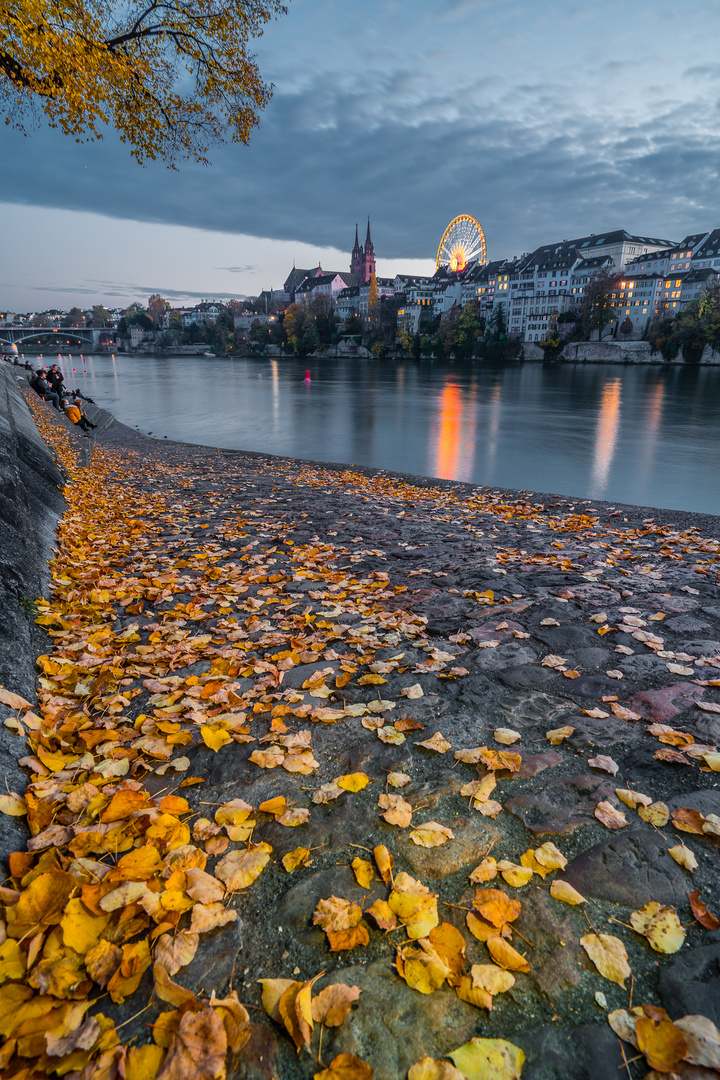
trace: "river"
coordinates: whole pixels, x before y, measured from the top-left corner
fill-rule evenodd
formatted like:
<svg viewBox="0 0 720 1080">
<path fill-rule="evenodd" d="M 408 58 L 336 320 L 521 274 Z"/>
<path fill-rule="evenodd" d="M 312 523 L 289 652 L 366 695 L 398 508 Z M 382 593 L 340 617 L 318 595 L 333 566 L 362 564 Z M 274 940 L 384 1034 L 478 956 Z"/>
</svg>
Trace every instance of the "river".
<svg viewBox="0 0 720 1080">
<path fill-rule="evenodd" d="M 389 362 L 353 360 L 169 357 L 74 357 L 61 360 L 68 387 L 78 386 L 125 423 L 160 438 L 318 460 L 349 463 L 489 485 L 652 506 L 720 514 L 720 369 L 676 366 L 548 365 L 535 363 L 508 366 L 430 361 Z"/>
</svg>

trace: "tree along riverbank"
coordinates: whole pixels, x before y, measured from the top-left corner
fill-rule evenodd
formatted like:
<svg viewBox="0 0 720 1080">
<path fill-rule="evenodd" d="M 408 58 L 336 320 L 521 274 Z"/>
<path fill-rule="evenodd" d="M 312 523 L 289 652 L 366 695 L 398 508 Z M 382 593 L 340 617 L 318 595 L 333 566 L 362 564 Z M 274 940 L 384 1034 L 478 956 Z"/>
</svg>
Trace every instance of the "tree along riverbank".
<svg viewBox="0 0 720 1080">
<path fill-rule="evenodd" d="M 496 489 L 147 439 L 116 423 L 102 435 L 89 462 L 75 436 L 48 407 L 32 398 L 33 413 L 68 477 L 49 594 L 37 605 L 44 632 L 38 706 L 7 709 L 31 784 L 23 802 L 32 838 L 12 860 L 1 899 L 8 930 L 6 961 L 3 1073 L 10 1080 L 47 1061 L 88 1079 L 223 1074 L 226 1053 L 232 1075 L 289 1078 L 348 1076 L 401 1079 L 423 1058 L 454 1054 L 462 1077 L 476 1075 L 484 1054 L 496 1055 L 493 1076 L 551 1080 L 615 1078 L 627 1059 L 631 1077 L 657 1061 L 714 1063 L 720 1018 L 716 910 L 720 800 L 714 780 L 720 731 L 720 529 L 715 518 Z M 627 1014 L 629 986 L 646 1015 Z"/>
</svg>

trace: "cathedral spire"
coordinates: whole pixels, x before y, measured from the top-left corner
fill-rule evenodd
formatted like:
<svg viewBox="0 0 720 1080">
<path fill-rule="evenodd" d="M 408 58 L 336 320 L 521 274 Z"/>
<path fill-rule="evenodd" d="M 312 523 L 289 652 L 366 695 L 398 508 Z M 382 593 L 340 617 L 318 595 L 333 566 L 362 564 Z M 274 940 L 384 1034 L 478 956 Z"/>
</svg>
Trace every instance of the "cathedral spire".
<svg viewBox="0 0 720 1080">
<path fill-rule="evenodd" d="M 370 232 L 370 219 L 368 215 L 368 220 L 366 240 L 366 250 L 369 245 L 371 251 L 373 247 Z"/>
</svg>

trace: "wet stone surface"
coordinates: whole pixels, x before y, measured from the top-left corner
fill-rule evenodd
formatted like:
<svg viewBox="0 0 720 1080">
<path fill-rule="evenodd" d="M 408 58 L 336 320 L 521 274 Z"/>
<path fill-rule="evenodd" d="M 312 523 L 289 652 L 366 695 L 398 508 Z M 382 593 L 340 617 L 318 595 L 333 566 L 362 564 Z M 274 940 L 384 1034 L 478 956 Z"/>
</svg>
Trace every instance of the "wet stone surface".
<svg viewBox="0 0 720 1080">
<path fill-rule="evenodd" d="M 601 977 L 579 942 L 592 929 L 623 941 L 634 977 L 633 1002 L 718 1017 L 718 943 L 692 916 L 686 890 L 699 889 L 704 902 L 720 916 L 720 839 L 645 821 L 615 793 L 631 787 L 671 808 L 720 814 L 719 775 L 686 751 L 715 733 L 716 716 L 698 704 L 720 704 L 720 594 L 715 520 L 625 507 L 615 516 L 603 505 L 141 439 L 118 424 L 101 438 L 94 465 L 117 471 L 129 502 L 150 492 L 158 507 L 145 547 L 126 556 L 123 571 L 143 603 L 133 617 L 118 603 L 116 629 L 134 627 L 138 646 L 177 648 L 127 676 L 134 694 L 121 715 L 128 725 L 165 721 L 148 679 L 184 689 L 172 721 L 192 736 L 168 752 L 189 761 L 183 772 L 157 772 L 165 758 L 146 756 L 134 772 L 151 792 L 175 791 L 189 801 L 192 843 L 207 853 L 210 874 L 224 855 L 246 847 L 217 829 L 224 853 L 197 830 L 197 820 L 236 798 L 254 807 L 252 841 L 272 846 L 271 858 L 257 880 L 226 895 L 237 922 L 202 935 L 195 959 L 173 977 L 184 986 L 221 996 L 233 988 L 251 1012 L 249 1045 L 228 1068 L 236 1080 L 303 1080 L 320 1069 L 262 1009 L 260 978 L 309 980 L 324 972 L 312 993 L 337 981 L 361 989 L 360 997 L 342 1026 L 323 1030 L 322 1061 L 342 1052 L 357 1054 L 373 1068 L 376 1080 L 399 1080 L 424 1055 L 441 1057 L 475 1035 L 511 1040 L 527 1054 L 523 1080 L 605 1080 L 623 1075 L 619 1042 L 606 1023 L 606 1011 L 628 1005 L 628 990 Z M 530 965 L 487 1011 L 462 1001 L 447 983 L 428 995 L 408 986 L 395 969 L 397 949 L 409 946 L 403 927 L 385 932 L 367 915 L 368 944 L 335 951 L 312 917 L 319 901 L 334 896 L 367 908 L 390 894 L 374 863 L 373 848 L 384 844 L 395 859 L 394 874 L 407 873 L 437 896 L 439 916 L 465 938 L 466 964 L 491 964 L 487 946 L 472 935 L 466 920 L 476 892 L 469 875 L 485 856 L 515 863 L 547 840 L 559 847 L 568 865 L 516 887 L 499 876 L 477 887 L 502 890 L 522 907 L 509 939 Z M 687 935 L 674 956 L 659 955 L 629 925 L 630 913 L 650 901 L 675 907 Z M 296 736 L 307 740 L 315 764 L 299 774 L 250 759 Z M 521 756 L 512 768 L 495 768 L 495 816 L 481 815 L 462 786 L 487 777 L 496 752 Z M 257 807 L 280 794 L 308 820 L 292 828 Z M 383 820 L 380 799 L 390 794 L 406 800 L 413 818 L 405 827 Z M 435 848 L 415 844 L 411 833 L 430 821 L 452 830 L 453 838 Z M 321 786 L 360 771 L 368 785 L 323 803 Z M 559 878 L 573 885 L 588 903 L 574 908 L 551 896 L 550 885 Z M 216 751 L 205 745 L 196 713 L 212 727 L 227 725 L 230 740 Z M 122 1033 L 143 1040 L 160 1007 L 157 1001 Z M 676 864 L 667 849 L 685 842 L 698 858 L 693 875 Z M 600 802 L 626 815 L 626 826 L 612 830 L 595 815 Z M 371 885 L 362 888 L 349 865 L 358 857 L 375 866 Z M 125 1021 L 148 1001 L 104 1006 L 106 1014 Z M 307 864 L 287 872 L 281 858 L 300 847 L 310 849 Z M 499 727 L 519 733 L 513 744 L 495 739 Z M 546 733 L 567 726 L 574 730 L 552 745 Z M 598 754 L 611 758 L 617 775 L 592 762 Z M 416 745 L 439 734 L 441 752 Z M 628 1066 L 632 1078 L 646 1075 L 643 1061 Z M 388 784 L 392 773 L 407 774 L 403 787 Z M 653 723 L 689 733 L 674 739 Z M 475 748 L 487 761 L 460 759 Z M 203 781 L 179 789 L 183 776 Z"/>
</svg>

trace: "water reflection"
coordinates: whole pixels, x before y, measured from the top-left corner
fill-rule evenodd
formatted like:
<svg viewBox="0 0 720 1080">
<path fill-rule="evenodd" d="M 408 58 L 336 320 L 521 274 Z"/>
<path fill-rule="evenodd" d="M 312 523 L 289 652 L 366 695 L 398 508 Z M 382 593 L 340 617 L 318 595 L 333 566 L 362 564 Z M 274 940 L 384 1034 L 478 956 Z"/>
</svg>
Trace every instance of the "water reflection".
<svg viewBox="0 0 720 1080">
<path fill-rule="evenodd" d="M 720 513 L 720 427 L 720 368 L 648 367 L 589 365 L 502 365 L 428 362 L 387 362 L 290 358 L 203 359 L 192 357 L 107 357 L 86 357 L 87 375 L 81 367 L 74 382 L 128 425 L 179 441 L 374 467 L 539 492 L 557 492 L 577 497 L 604 497 L 621 502 Z M 311 383 L 305 384 L 307 364 L 312 364 Z M 67 374 L 73 366 L 65 355 L 62 364 Z"/>
<path fill-rule="evenodd" d="M 430 466 L 431 474 L 446 479 L 471 480 L 474 464 L 475 434 L 477 421 L 477 411 L 474 386 L 470 388 L 467 401 L 463 400 L 462 388 L 452 379 L 448 379 L 443 388 L 438 404 L 438 430 L 431 446 Z"/>
<path fill-rule="evenodd" d="M 621 393 L 621 382 L 619 377 L 605 384 L 603 390 L 596 430 L 594 454 L 590 490 L 591 497 L 598 498 L 603 495 L 607 485 L 610 469 L 615 453 L 620 421 Z"/>
</svg>

